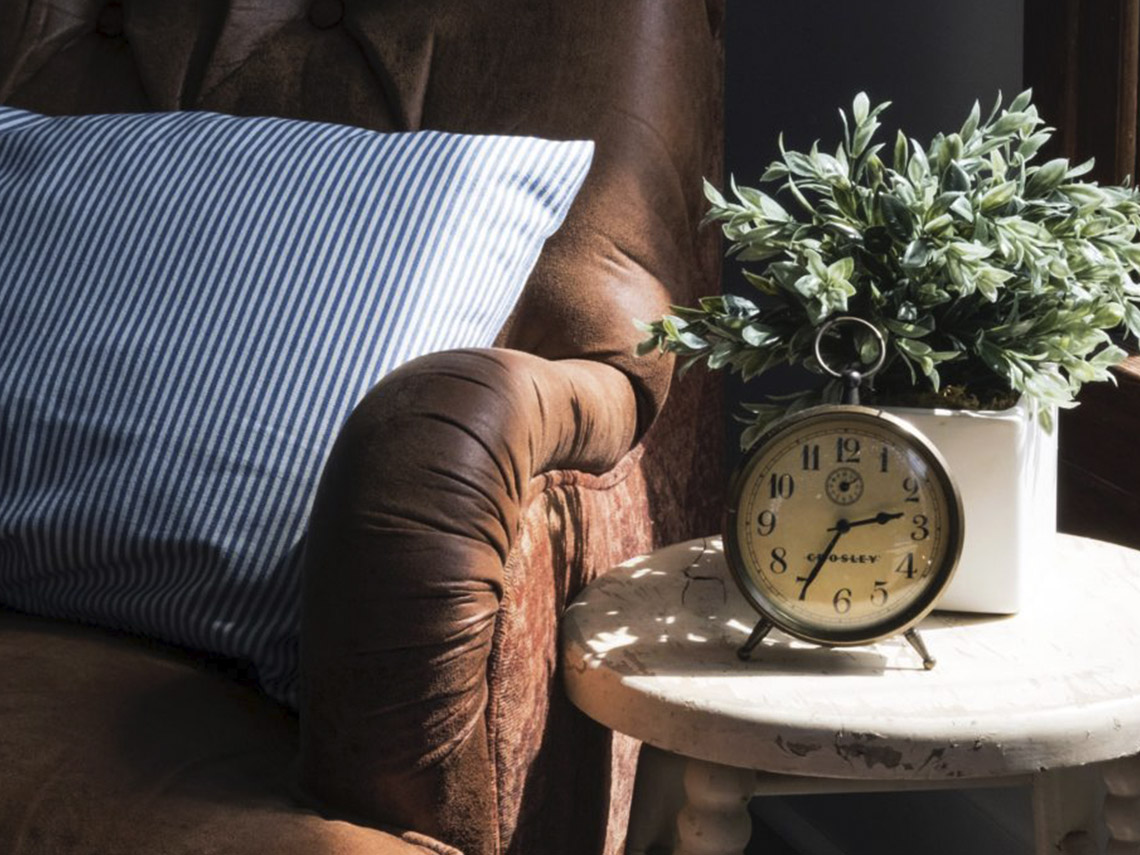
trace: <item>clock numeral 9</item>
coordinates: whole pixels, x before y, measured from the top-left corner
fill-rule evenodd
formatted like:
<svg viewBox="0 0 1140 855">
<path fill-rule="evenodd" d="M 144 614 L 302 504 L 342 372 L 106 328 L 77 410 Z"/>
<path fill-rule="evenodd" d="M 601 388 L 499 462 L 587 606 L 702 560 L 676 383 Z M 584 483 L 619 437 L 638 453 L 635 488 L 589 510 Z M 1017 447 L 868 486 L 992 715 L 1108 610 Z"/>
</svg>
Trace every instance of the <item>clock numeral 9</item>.
<svg viewBox="0 0 1140 855">
<path fill-rule="evenodd" d="M 764 537 L 771 535 L 775 528 L 777 519 L 775 513 L 770 510 L 765 510 L 758 515 L 757 522 L 757 532 L 759 536 Z"/>
<path fill-rule="evenodd" d="M 783 573 L 787 570 L 786 551 L 783 547 L 777 547 L 772 549 L 771 554 L 772 559 L 769 566 L 772 573 L 778 575 Z"/>
<path fill-rule="evenodd" d="M 773 473 L 770 478 L 770 498 L 774 499 L 779 498 L 788 499 L 793 495 L 795 486 L 793 477 L 789 474 L 785 474 L 777 475 Z"/>
<path fill-rule="evenodd" d="M 915 541 L 921 541 L 926 540 L 930 533 L 928 526 L 928 519 L 925 515 L 917 514 L 912 518 L 912 522 L 915 527 L 911 534 L 911 539 Z"/>
<path fill-rule="evenodd" d="M 839 437 L 836 444 L 837 448 L 836 458 L 839 463 L 849 462 L 850 463 L 856 463 L 860 462 L 860 442 L 857 438 L 851 437 Z"/>
<path fill-rule="evenodd" d="M 833 607 L 838 614 L 846 614 L 851 608 L 851 599 L 852 591 L 848 588 L 841 588 L 836 593 L 833 599 Z"/>
</svg>

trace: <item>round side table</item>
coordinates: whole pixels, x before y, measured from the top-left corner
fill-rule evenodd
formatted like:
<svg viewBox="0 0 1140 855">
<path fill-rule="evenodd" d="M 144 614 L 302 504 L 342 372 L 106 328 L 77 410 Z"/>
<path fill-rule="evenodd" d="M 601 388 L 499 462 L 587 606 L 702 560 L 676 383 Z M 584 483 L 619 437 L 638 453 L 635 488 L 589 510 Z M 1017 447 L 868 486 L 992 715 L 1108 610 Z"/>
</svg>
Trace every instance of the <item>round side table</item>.
<svg viewBox="0 0 1140 855">
<path fill-rule="evenodd" d="M 1140 552 L 1095 541 L 1058 535 L 1054 566 L 1044 569 L 1021 614 L 1001 617 L 938 613 L 922 622 L 923 637 L 939 664 L 929 672 L 901 637 L 863 648 L 821 649 L 773 632 L 745 663 L 735 655 L 757 618 L 728 575 L 719 538 L 690 540 L 629 561 L 589 585 L 569 608 L 563 626 L 563 666 L 568 695 L 576 705 L 595 720 L 661 750 L 643 751 L 630 826 L 629 853 L 664 844 L 685 855 L 740 854 L 751 832 L 746 803 L 752 795 L 1032 784 L 1037 852 L 1092 853 L 1107 824 L 1109 855 L 1140 852 L 1140 689 Z M 683 773 L 684 802 L 667 832 L 660 827 L 668 769 Z"/>
</svg>

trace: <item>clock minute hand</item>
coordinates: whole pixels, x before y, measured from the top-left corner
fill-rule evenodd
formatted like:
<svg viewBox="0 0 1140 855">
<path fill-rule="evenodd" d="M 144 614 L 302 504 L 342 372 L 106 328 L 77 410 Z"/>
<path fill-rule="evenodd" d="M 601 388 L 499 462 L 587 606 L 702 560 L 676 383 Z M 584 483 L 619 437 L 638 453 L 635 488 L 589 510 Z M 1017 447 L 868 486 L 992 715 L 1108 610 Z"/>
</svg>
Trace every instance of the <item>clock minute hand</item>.
<svg viewBox="0 0 1140 855">
<path fill-rule="evenodd" d="M 815 564 L 807 577 L 803 580 L 803 584 L 798 599 L 804 600 L 808 589 L 811 584 L 818 575 L 822 567 L 827 560 L 838 541 L 847 528 L 838 526 L 828 531 L 836 531 L 831 540 L 817 559 Z M 841 524 L 845 522 L 841 520 Z"/>
<path fill-rule="evenodd" d="M 854 527 L 877 523 L 881 525 L 904 516 L 902 512 L 895 513 L 879 512 L 876 516 L 853 522 L 849 522 L 845 519 L 840 519 L 834 527 L 828 529 L 834 536 L 817 559 L 815 564 L 809 574 L 804 580 L 798 599 L 805 600 L 807 590 L 818 575 L 841 536 Z"/>
</svg>

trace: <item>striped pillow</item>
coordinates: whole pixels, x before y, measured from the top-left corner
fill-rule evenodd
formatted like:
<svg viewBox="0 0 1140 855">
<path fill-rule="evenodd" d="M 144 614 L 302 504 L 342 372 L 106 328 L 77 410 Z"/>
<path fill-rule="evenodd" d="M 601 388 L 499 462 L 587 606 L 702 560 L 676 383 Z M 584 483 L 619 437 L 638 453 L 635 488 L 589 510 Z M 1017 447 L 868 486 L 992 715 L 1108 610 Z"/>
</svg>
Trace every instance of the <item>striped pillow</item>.
<svg viewBox="0 0 1140 855">
<path fill-rule="evenodd" d="M 513 307 L 545 239 L 559 226 L 590 164 L 592 143 L 435 133 L 383 134 L 343 126 L 198 113 L 48 117 L 0 106 L 0 602 L 15 609 L 123 629 L 253 663 L 267 692 L 290 704 L 295 698 L 298 622 L 298 559 L 316 483 L 339 426 L 370 386 L 402 361 L 438 349 L 490 345 Z"/>
</svg>

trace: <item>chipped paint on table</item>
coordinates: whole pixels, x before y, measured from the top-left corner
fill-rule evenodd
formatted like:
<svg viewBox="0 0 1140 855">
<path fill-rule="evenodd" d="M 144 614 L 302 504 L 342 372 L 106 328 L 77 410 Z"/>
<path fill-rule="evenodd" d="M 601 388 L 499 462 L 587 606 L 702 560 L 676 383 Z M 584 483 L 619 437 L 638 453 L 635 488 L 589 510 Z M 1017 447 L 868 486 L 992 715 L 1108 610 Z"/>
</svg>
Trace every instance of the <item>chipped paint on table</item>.
<svg viewBox="0 0 1140 855">
<path fill-rule="evenodd" d="M 678 852 L 737 852 L 742 799 L 754 791 L 793 791 L 926 786 L 1035 782 L 1039 852 L 1078 851 L 1082 837 L 1066 833 L 1064 826 L 1091 828 L 1084 806 L 1056 807 L 1087 789 L 1087 764 L 1104 763 L 1108 799 L 1102 807 L 1111 840 L 1129 847 L 1140 838 L 1140 720 L 1140 553 L 1105 543 L 1057 535 L 1052 566 L 1042 567 L 1020 613 L 1012 617 L 934 613 L 919 628 L 938 665 L 929 672 L 901 636 L 861 648 L 823 649 L 773 631 L 746 663 L 735 656 L 757 618 L 727 573 L 720 538 L 697 539 L 632 560 L 592 583 L 568 609 L 563 628 L 563 662 L 567 691 L 575 704 L 597 721 L 687 760 L 686 805 L 678 817 Z M 717 765 L 768 773 L 741 779 L 716 772 Z"/>
</svg>

